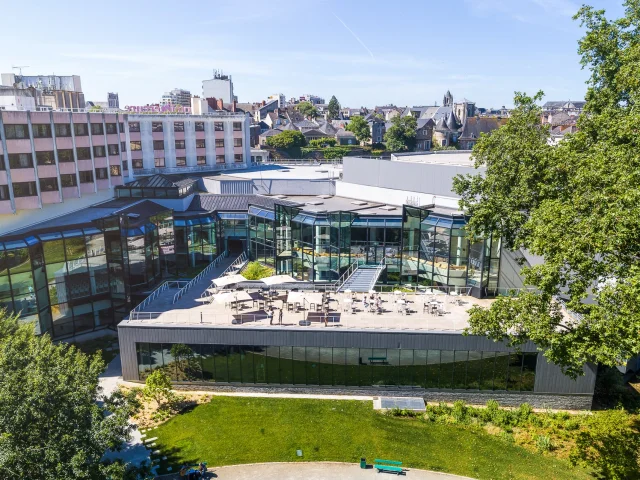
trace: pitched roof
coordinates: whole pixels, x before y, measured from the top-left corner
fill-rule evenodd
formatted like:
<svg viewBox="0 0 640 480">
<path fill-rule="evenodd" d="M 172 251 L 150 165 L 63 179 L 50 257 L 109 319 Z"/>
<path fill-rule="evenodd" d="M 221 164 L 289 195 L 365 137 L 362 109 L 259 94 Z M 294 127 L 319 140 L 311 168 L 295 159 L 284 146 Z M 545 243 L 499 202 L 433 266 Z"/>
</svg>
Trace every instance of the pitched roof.
<svg viewBox="0 0 640 480">
<path fill-rule="evenodd" d="M 291 122 L 290 122 L 285 125 L 281 125 L 280 128 L 283 131 L 288 130 L 292 130 L 297 131 L 297 129 L 293 123 Z"/>
<path fill-rule="evenodd" d="M 310 137 L 330 137 L 334 135 L 329 135 L 323 132 L 318 129 L 310 129 L 302 133 L 305 137 L 309 136 Z"/>
<path fill-rule="evenodd" d="M 425 119 L 421 118 L 417 120 L 417 128 L 422 128 L 432 126 L 430 127 L 434 127 L 436 124 L 433 119 L 429 118 Z"/>
<path fill-rule="evenodd" d="M 444 117 L 442 117 L 437 121 L 436 126 L 436 130 L 439 131 L 445 131 L 449 130 L 448 126 Z"/>
<path fill-rule="evenodd" d="M 126 184 L 127 187 L 137 187 L 141 188 L 146 187 L 150 187 L 154 188 L 163 187 L 167 188 L 188 186 L 198 182 L 198 180 L 193 178 L 185 177 L 178 175 L 157 174 L 146 177 L 140 177 L 133 181 Z"/>
<path fill-rule="evenodd" d="M 333 126 L 331 122 L 324 122 L 326 123 L 322 124 L 318 130 L 329 135 L 334 135 L 337 133 L 338 129 Z"/>
<path fill-rule="evenodd" d="M 300 128 L 317 128 L 318 124 L 315 122 L 308 120 L 304 120 L 295 122 L 295 127 Z"/>
<path fill-rule="evenodd" d="M 277 135 L 283 132 L 279 129 L 270 129 L 260 134 L 261 137 L 269 137 Z"/>
<path fill-rule="evenodd" d="M 198 211 L 204 212 L 225 211 L 247 211 L 249 204 L 261 206 L 267 208 L 274 208 L 275 204 L 291 206 L 299 205 L 299 203 L 289 201 L 261 195 L 231 195 L 209 194 L 196 194 L 193 199 L 187 210 L 191 212 Z"/>
<path fill-rule="evenodd" d="M 450 112 L 447 118 L 447 124 L 450 130 L 457 130 L 461 127 L 458 124 L 457 120 L 453 112 Z"/>
<path fill-rule="evenodd" d="M 355 133 L 354 135 L 353 132 L 340 128 L 335 135 L 338 137 L 345 138 L 355 138 Z"/>
<path fill-rule="evenodd" d="M 466 121 L 461 134 L 460 139 L 474 139 L 479 138 L 482 133 L 489 133 L 497 129 L 506 123 L 508 119 L 503 119 L 492 117 L 469 117 Z"/>
</svg>

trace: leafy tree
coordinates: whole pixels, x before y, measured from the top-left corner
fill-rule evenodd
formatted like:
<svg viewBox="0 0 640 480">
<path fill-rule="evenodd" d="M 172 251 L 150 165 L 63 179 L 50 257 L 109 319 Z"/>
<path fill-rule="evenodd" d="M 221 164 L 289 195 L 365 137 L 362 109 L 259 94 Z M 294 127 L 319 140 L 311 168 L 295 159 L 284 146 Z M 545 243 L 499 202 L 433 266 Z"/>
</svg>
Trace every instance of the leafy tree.
<svg viewBox="0 0 640 480">
<path fill-rule="evenodd" d="M 340 108 L 341 108 L 340 104 L 335 96 L 332 96 L 329 102 L 328 107 L 328 119 L 338 119 L 340 115 Z"/>
<path fill-rule="evenodd" d="M 94 113 L 98 112 L 102 112 L 103 110 L 103 108 L 101 106 L 97 105 L 93 105 L 93 106 L 89 108 L 89 112 Z"/>
<path fill-rule="evenodd" d="M 411 116 L 407 116 L 403 117 L 399 115 L 394 117 L 391 119 L 392 126 L 385 132 L 385 141 L 389 150 L 396 151 L 413 150 L 415 147 L 416 140 L 417 121 L 415 117 Z"/>
<path fill-rule="evenodd" d="M 243 272 L 242 275 L 249 280 L 257 280 L 274 275 L 274 271 L 272 268 L 265 266 L 258 262 L 254 261 L 249 263 L 246 268 Z"/>
<path fill-rule="evenodd" d="M 304 116 L 308 118 L 315 118 L 318 116 L 318 112 L 314 105 L 310 102 L 306 101 L 300 103 L 296 105 L 297 110 Z"/>
<path fill-rule="evenodd" d="M 98 377 L 105 365 L 99 354 L 90 357 L 68 344 L 53 344 L 48 335 L 36 336 L 33 324 L 19 324 L 17 318 L 0 311 L 0 478 L 35 478 L 49 480 L 64 478 L 100 480 L 108 478 L 109 466 L 100 460 L 107 450 L 117 450 L 130 436 L 131 426 L 128 421 L 140 405 L 131 394 L 125 394 L 119 391 L 108 397 L 99 394 Z M 121 464 L 124 472 L 130 467 Z"/>
<path fill-rule="evenodd" d="M 634 478 L 640 478 L 640 433 L 635 418 L 622 410 L 611 410 L 596 413 L 588 418 L 584 429 L 578 433 L 575 446 L 570 455 L 570 460 L 573 465 L 581 464 L 589 468 L 594 468 L 601 478 L 613 480 L 622 480 Z"/>
<path fill-rule="evenodd" d="M 637 79 L 637 60 L 640 56 L 640 1 L 627 0 L 625 18 L 609 21 L 602 12 L 583 6 L 576 16 L 587 30 L 579 45 L 583 65 L 591 70 L 584 115 L 578 119 L 578 131 L 555 147 L 548 146 L 548 131 L 540 124 L 538 102 L 543 94 L 532 97 L 517 93 L 515 99 L 516 108 L 506 125 L 491 134 L 480 138 L 473 152 L 476 166 L 487 168 L 483 176 L 457 178 L 454 184 L 455 191 L 462 196 L 460 204 L 472 217 L 469 226 L 471 233 L 476 236 L 490 233 L 503 239 L 503 246 L 513 249 L 525 249 L 543 258 L 544 263 L 521 269 L 525 283 L 535 288 L 514 298 L 501 297 L 487 309 L 471 308 L 469 332 L 506 340 L 516 346 L 529 339 L 535 342 L 549 360 L 564 367 L 566 373 L 574 377 L 583 373 L 583 364 L 591 362 L 614 366 L 640 351 L 640 274 L 638 233 L 640 229 L 640 152 L 637 132 L 640 116 L 636 103 L 640 95 L 640 84 Z M 581 316 L 567 318 L 556 301 L 556 297 L 563 297 L 569 310 Z"/>
<path fill-rule="evenodd" d="M 154 400 L 158 405 L 158 409 L 161 410 L 168 406 L 169 403 L 172 398 L 172 391 L 171 393 L 172 386 L 171 381 L 165 372 L 160 369 L 156 369 L 146 378 L 143 393 L 146 398 Z"/>
<path fill-rule="evenodd" d="M 281 133 L 271 137 L 267 137 L 266 144 L 275 148 L 286 149 L 294 147 L 300 147 L 305 145 L 306 141 L 304 136 L 301 132 L 294 130 L 286 130 Z"/>
<path fill-rule="evenodd" d="M 332 147 L 336 145 L 337 141 L 335 138 L 327 137 L 328 138 L 324 138 L 314 139 L 309 141 L 309 146 L 313 147 L 318 148 Z"/>
<path fill-rule="evenodd" d="M 367 141 L 371 139 L 371 132 L 370 127 L 368 123 L 363 117 L 358 115 L 351 118 L 350 122 L 349 122 L 345 128 L 345 130 L 352 132 L 356 137 L 358 141 L 362 143 Z"/>
</svg>

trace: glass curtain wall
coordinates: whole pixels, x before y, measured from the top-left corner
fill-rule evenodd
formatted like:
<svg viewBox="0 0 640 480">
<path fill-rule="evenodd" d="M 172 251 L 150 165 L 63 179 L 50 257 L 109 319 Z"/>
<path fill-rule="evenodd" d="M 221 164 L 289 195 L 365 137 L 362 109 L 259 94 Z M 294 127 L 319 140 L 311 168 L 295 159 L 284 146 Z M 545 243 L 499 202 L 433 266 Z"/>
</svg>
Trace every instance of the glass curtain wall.
<svg viewBox="0 0 640 480">
<path fill-rule="evenodd" d="M 399 386 L 443 390 L 489 390 L 530 392 L 534 390 L 537 353 L 495 352 L 491 351 L 392 349 L 229 345 L 136 343 L 139 379 L 144 380 L 154 369 L 163 369 L 174 382 L 215 382 L 228 383 L 370 387 Z"/>
<path fill-rule="evenodd" d="M 276 249 L 275 246 L 275 211 L 250 205 L 248 221 L 249 225 L 249 245 L 250 257 L 254 260 L 258 261 L 271 267 L 275 266 Z"/>
<path fill-rule="evenodd" d="M 467 221 L 464 216 L 451 216 L 445 217 L 431 213 L 426 209 L 404 206 L 403 213 L 402 281 L 428 285 L 456 287 L 472 287 L 471 294 L 482 297 L 496 295 L 498 288 L 501 240 L 490 237 L 470 243 L 465 229 Z"/>
<path fill-rule="evenodd" d="M 400 279 L 401 240 L 402 224 L 401 219 L 368 218 L 361 217 L 354 220 L 351 230 L 351 258 L 370 265 L 376 265 L 383 261 L 387 267 L 379 282 L 386 283 L 398 283 Z"/>
<path fill-rule="evenodd" d="M 217 254 L 217 246 L 216 223 L 215 218 L 211 216 L 189 219 L 174 219 L 175 237 L 175 260 L 177 267 L 177 273 L 184 272 L 188 269 L 200 266 L 204 267 L 213 261 Z"/>
</svg>

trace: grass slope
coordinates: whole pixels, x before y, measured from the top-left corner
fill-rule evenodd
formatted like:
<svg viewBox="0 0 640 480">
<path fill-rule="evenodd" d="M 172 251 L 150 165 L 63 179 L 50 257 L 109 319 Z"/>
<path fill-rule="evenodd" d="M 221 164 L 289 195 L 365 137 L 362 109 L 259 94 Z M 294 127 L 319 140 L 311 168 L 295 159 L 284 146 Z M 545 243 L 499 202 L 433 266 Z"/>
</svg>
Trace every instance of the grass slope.
<svg viewBox="0 0 640 480">
<path fill-rule="evenodd" d="M 370 402 L 293 399 L 214 397 L 212 401 L 175 417 L 151 432 L 150 436 L 158 437 L 157 446 L 168 458 L 161 466 L 175 468 L 185 462 L 193 464 L 205 460 L 212 466 L 267 462 L 322 461 L 358 462 L 363 455 L 370 464 L 376 458 L 400 460 L 408 467 L 440 471 L 484 479 L 576 479 L 589 478 L 584 471 L 570 468 L 567 463 L 547 456 L 537 455 L 478 430 L 468 429 L 453 425 L 442 425 L 407 419 L 387 417 L 373 410 Z M 296 457 L 297 448 L 303 451 L 303 458 Z"/>
</svg>

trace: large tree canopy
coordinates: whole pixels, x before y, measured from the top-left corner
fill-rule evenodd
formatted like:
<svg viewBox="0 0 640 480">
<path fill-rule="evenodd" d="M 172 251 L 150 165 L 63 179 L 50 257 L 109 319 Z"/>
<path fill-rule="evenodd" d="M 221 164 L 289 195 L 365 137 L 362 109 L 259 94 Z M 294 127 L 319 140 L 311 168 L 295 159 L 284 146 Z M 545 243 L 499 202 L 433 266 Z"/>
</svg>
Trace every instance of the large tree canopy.
<svg viewBox="0 0 640 480">
<path fill-rule="evenodd" d="M 417 120 L 412 116 L 395 116 L 391 121 L 392 125 L 386 132 L 384 137 L 386 144 L 388 150 L 394 151 L 413 150 L 415 146 L 417 124 Z"/>
<path fill-rule="evenodd" d="M 98 378 L 105 365 L 99 355 L 88 357 L 73 346 L 52 343 L 48 335 L 36 336 L 32 324 L 18 324 L 16 317 L 9 317 L 0 309 L 0 478 L 35 478 L 47 480 L 66 478 L 98 480 L 105 479 L 130 478 L 127 467 L 121 464 L 108 464 L 100 461 L 107 450 L 119 448 L 128 437 L 131 428 L 128 421 L 136 406 L 133 397 L 118 392 L 107 398 L 99 397 Z"/>
<path fill-rule="evenodd" d="M 338 119 L 340 115 L 340 108 L 341 108 L 340 104 L 335 96 L 332 96 L 329 102 L 328 107 L 328 119 Z"/>
<path fill-rule="evenodd" d="M 371 130 L 369 125 L 367 121 L 361 115 L 356 115 L 351 118 L 350 121 L 345 128 L 345 130 L 352 132 L 356 137 L 359 142 L 366 142 L 371 139 Z"/>
<path fill-rule="evenodd" d="M 471 308 L 469 332 L 507 340 L 516 345 L 530 338 L 544 351 L 547 358 L 564 367 L 568 376 L 580 375 L 584 362 L 598 362 L 613 366 L 640 352 L 640 155 L 638 129 L 640 114 L 636 104 L 640 95 L 640 0 L 627 0 L 625 17 L 614 21 L 607 20 L 604 12 L 585 6 L 575 15 L 587 32 L 578 44 L 583 66 L 591 70 L 585 109 L 578 122 L 578 131 L 554 147 L 548 145 L 549 132 L 540 123 L 539 94 L 532 98 L 518 93 L 515 98 L 515 110 L 506 125 L 489 136 L 482 136 L 473 151 L 476 167 L 486 168 L 483 176 L 457 178 L 453 187 L 462 196 L 461 205 L 472 215 L 469 226 L 471 233 L 478 236 L 491 232 L 502 237 L 507 248 L 524 249 L 543 258 L 543 263 L 522 269 L 526 284 L 535 288 L 514 297 L 501 297 L 488 308 Z M 567 316 L 559 307 L 558 297 L 565 301 L 568 309 L 578 315 Z"/>
</svg>

